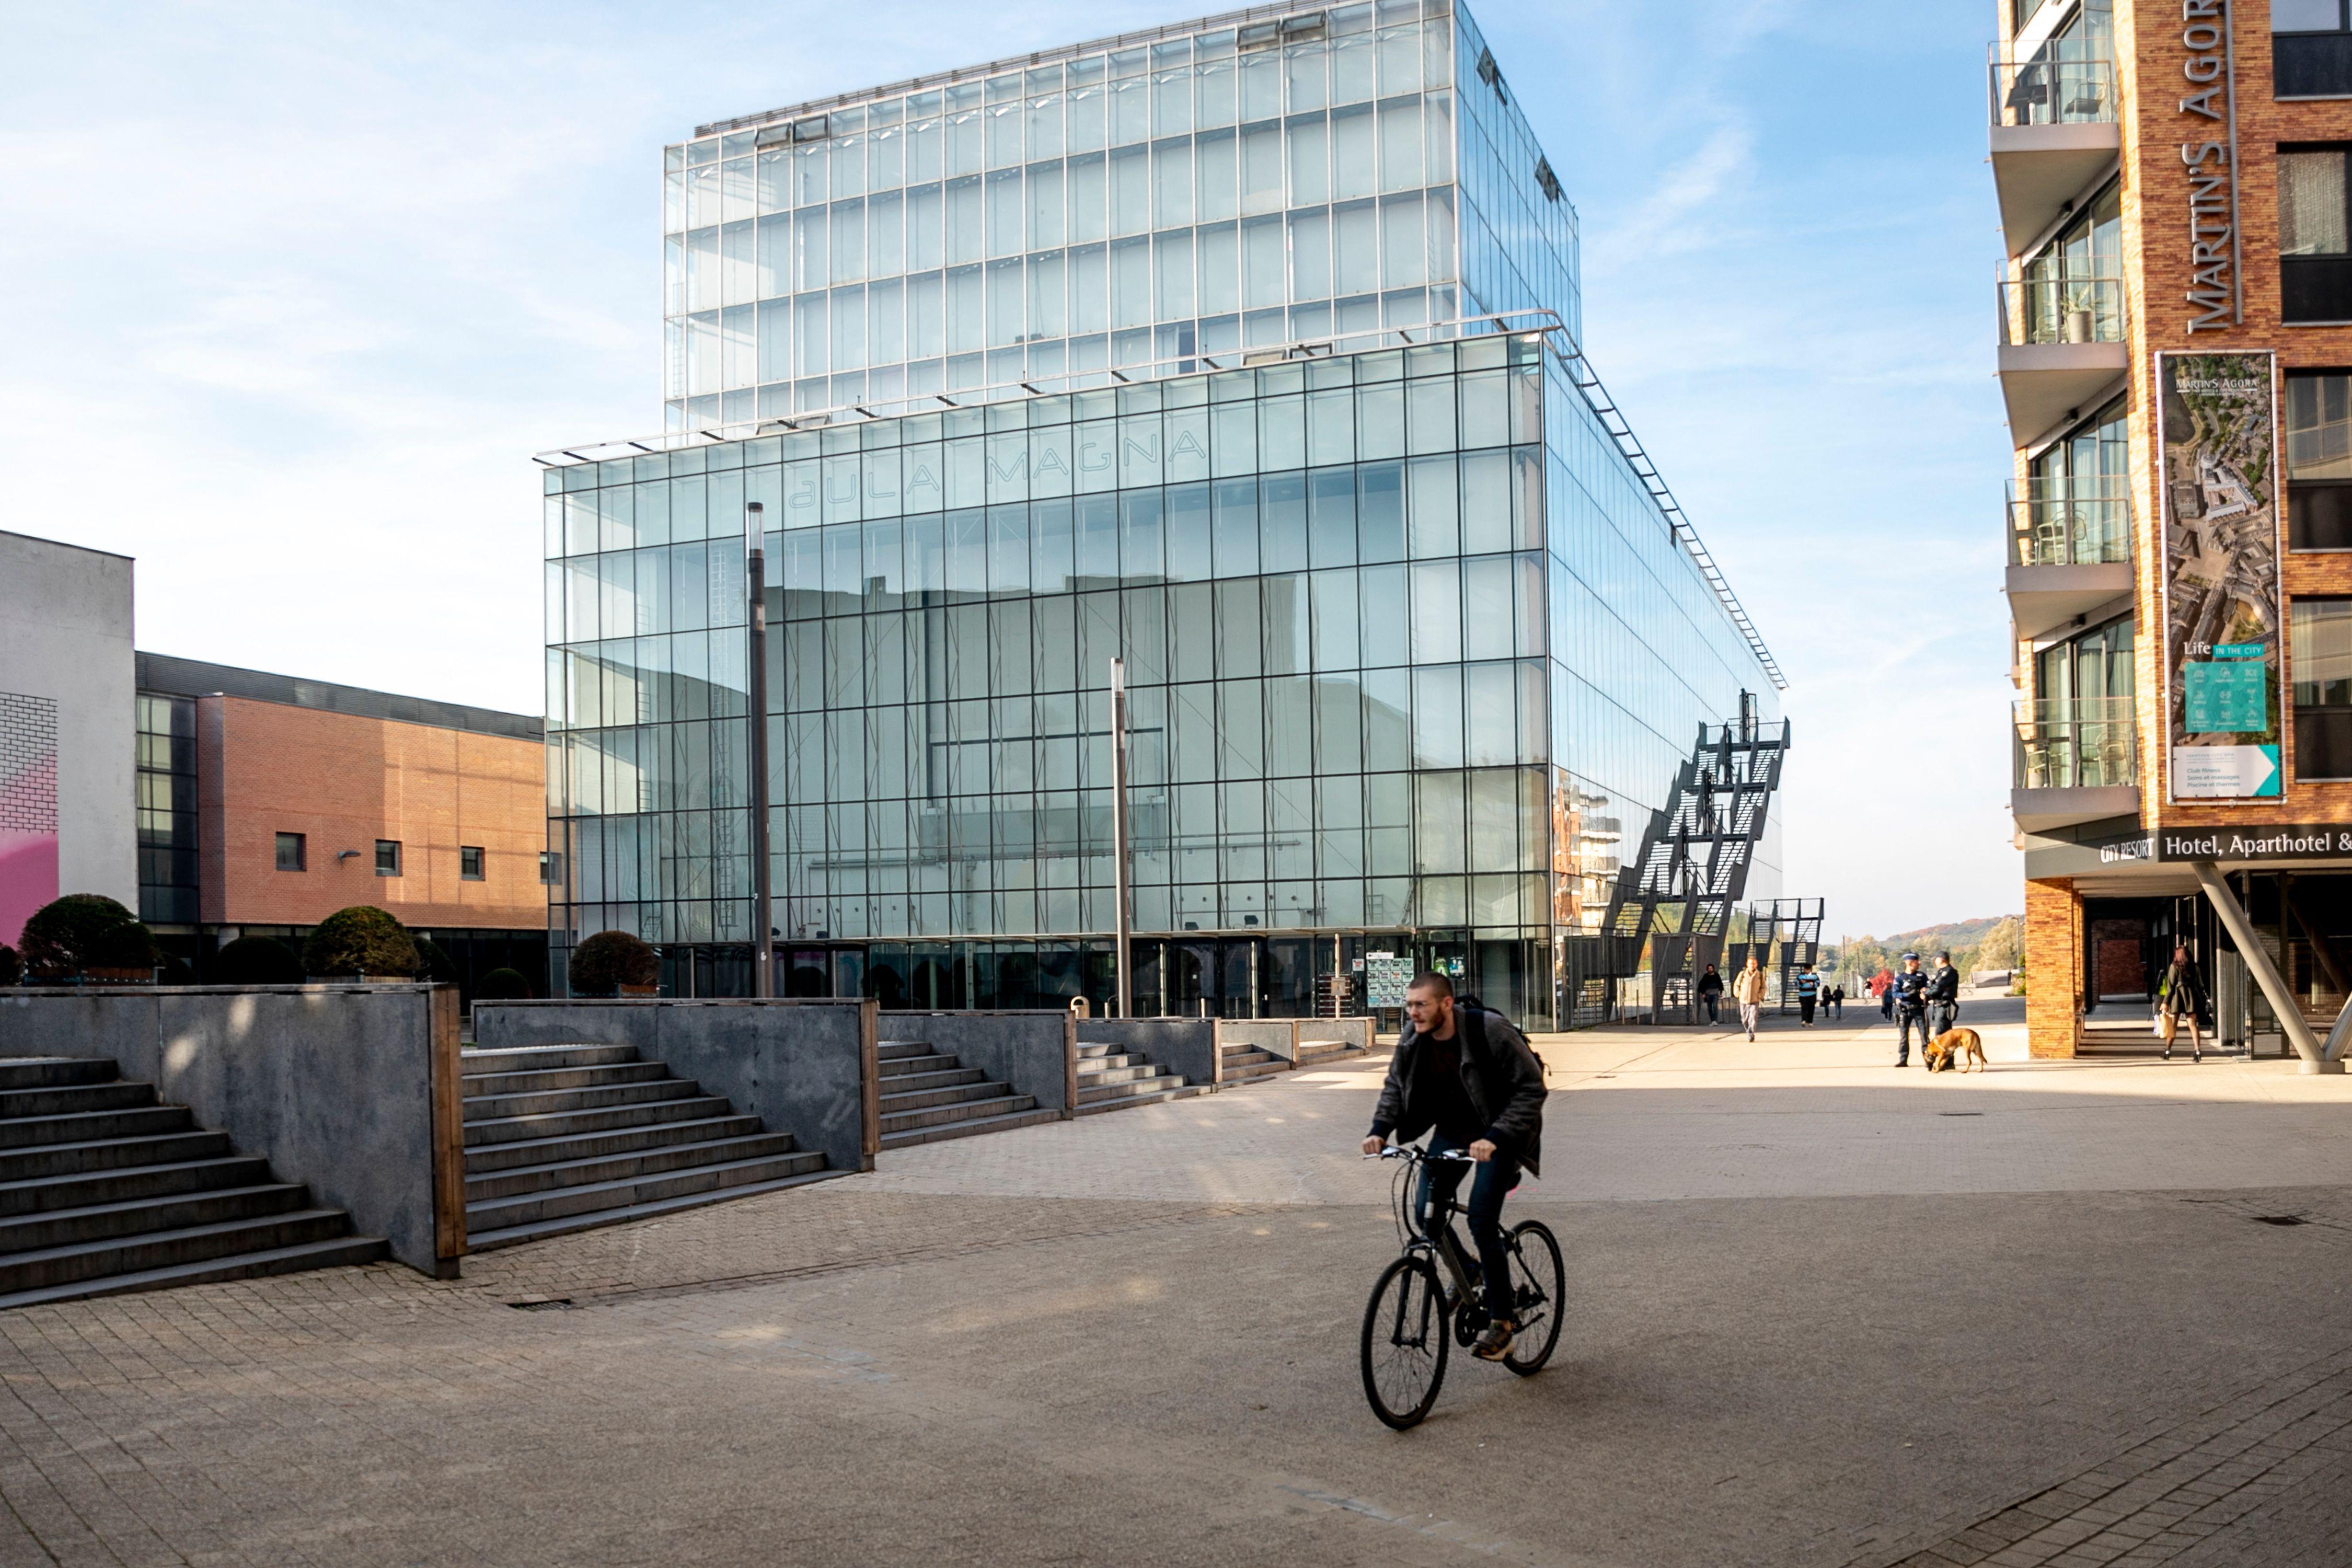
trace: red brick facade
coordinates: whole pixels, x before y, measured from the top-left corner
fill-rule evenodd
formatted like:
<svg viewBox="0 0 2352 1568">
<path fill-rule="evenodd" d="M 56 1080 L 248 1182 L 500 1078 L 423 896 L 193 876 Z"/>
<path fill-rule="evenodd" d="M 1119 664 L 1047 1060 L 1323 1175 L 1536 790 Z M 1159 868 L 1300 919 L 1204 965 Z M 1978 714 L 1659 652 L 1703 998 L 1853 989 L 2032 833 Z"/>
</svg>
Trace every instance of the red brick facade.
<svg viewBox="0 0 2352 1568">
<path fill-rule="evenodd" d="M 345 906 L 373 903 L 413 928 L 543 929 L 547 909 L 539 860 L 545 845 L 543 748 L 539 742 L 223 696 L 197 700 L 203 918 L 209 924 L 310 926 Z M 304 835 L 307 869 L 277 869 L 277 834 Z M 401 875 L 378 876 L 374 848 L 379 839 L 400 843 Z M 484 850 L 481 880 L 464 879 L 460 851 L 469 845 Z"/>
</svg>

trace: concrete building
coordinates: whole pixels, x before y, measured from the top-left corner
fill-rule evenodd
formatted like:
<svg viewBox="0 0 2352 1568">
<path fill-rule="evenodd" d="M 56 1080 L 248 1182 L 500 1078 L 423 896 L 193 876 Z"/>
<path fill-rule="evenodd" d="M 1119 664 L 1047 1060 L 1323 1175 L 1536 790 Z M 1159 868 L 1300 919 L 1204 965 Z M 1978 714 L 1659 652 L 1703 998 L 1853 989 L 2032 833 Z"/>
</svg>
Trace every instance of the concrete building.
<svg viewBox="0 0 2352 1568">
<path fill-rule="evenodd" d="M 1109 661 L 1129 671 L 1134 1007 L 1245 1016 L 1305 1012 L 1337 974 L 1435 963 L 1533 1026 L 1590 1019 L 1688 983 L 1693 946 L 1723 940 L 1729 900 L 1780 891 L 1769 790 L 1744 796 L 1737 843 L 1696 870 L 1665 852 L 1688 784 L 1784 741 L 1772 658 L 1581 353 L 1576 213 L 1472 17 L 1445 0 L 1262 6 L 708 124 L 666 152 L 667 430 L 546 454 L 551 837 L 564 868 L 551 921 L 559 945 L 614 927 L 662 944 L 678 993 L 743 991 L 755 921 L 779 934 L 781 990 L 984 1007 L 1108 997 L 1116 964 Z M 762 722 L 749 722 L 744 539 L 750 502 L 762 507 L 772 659 Z M 772 904 L 752 909 L 748 774 L 754 730 L 767 746 Z M 1696 922 L 1643 959 L 1657 892 Z M 1728 822 L 1729 777 L 1695 795 Z"/>
<path fill-rule="evenodd" d="M 133 564 L 129 557 L 0 531 L 0 944 L 16 945 L 25 918 L 62 891 L 96 891 L 132 906 L 138 889 L 137 841 L 129 805 L 133 789 Z"/>
<path fill-rule="evenodd" d="M 2320 1056 L 2319 1043 L 2352 993 L 2352 383 L 2344 335 L 2352 312 L 2352 21 L 2341 0 L 2216 1 L 2001 0 L 1990 77 L 1991 159 L 2005 252 L 1999 370 L 2017 457 L 2006 520 L 2017 679 L 2015 826 L 2026 855 L 2029 987 L 2035 1053 L 2154 1048 L 2150 1000 L 2176 948 L 2186 948 L 2208 1005 L 2205 1029 L 2232 1049 Z"/>
</svg>

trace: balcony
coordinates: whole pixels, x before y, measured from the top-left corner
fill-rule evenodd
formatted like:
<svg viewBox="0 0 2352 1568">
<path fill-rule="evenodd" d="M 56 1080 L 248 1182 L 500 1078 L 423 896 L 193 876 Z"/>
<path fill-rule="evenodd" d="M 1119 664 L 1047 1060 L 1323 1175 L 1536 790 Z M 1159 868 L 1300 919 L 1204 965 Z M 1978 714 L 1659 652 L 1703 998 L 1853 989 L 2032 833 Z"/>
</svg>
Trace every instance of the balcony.
<svg viewBox="0 0 2352 1568">
<path fill-rule="evenodd" d="M 2126 481 L 2120 478 L 2030 481 L 2022 499 L 2012 485 L 2008 504 L 2010 537 L 2006 584 L 2018 637 L 2037 637 L 2132 591 L 2130 500 Z"/>
<path fill-rule="evenodd" d="M 1999 368 L 2013 442 L 2021 447 L 2050 432 L 2073 411 L 2087 407 L 2128 370 L 2125 285 L 2118 278 L 2031 278 L 2000 282 Z"/>
<path fill-rule="evenodd" d="M 1989 64 L 1991 159 L 2008 254 L 2021 255 L 2055 222 L 2062 211 L 2120 157 L 2114 68 L 2108 61 L 2038 58 L 2021 63 L 1996 58 Z"/>
<path fill-rule="evenodd" d="M 2015 705 L 2015 753 L 2011 811 L 2018 828 L 2028 833 L 2044 832 L 2105 818 L 2137 815 L 2140 802 L 2137 768 L 2135 699 L 2129 697 L 2021 700 Z"/>
</svg>

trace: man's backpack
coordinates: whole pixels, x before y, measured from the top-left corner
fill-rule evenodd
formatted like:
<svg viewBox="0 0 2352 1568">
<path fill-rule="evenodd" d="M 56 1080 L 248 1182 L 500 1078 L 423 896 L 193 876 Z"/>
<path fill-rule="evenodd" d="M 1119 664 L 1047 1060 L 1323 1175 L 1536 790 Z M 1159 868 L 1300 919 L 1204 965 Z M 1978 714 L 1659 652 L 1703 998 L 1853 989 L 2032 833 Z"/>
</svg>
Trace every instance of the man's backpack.
<svg viewBox="0 0 2352 1568">
<path fill-rule="evenodd" d="M 1506 1016 L 1484 1004 L 1476 995 L 1457 994 L 1454 999 L 1456 1009 L 1473 1009 L 1483 1015 L 1482 1026 L 1490 1030 L 1499 1030 L 1526 1048 L 1538 1063 L 1539 1070 L 1549 1071 L 1540 1054 L 1535 1051 L 1523 1030 Z"/>
</svg>

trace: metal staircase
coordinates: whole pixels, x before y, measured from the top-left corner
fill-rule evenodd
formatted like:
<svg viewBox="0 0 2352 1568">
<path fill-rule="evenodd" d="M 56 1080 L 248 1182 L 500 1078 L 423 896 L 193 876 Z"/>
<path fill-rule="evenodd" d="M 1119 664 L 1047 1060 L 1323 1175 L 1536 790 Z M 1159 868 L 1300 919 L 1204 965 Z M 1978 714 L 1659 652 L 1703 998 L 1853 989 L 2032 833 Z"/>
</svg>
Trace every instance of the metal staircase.
<svg viewBox="0 0 2352 1568">
<path fill-rule="evenodd" d="M 1693 753 L 1679 768 L 1666 808 L 1653 813 L 1637 855 L 1620 873 L 1603 931 L 1635 946 L 1646 936 L 1650 948 L 1654 1019 L 1686 1022 L 1696 1020 L 1695 981 L 1706 963 L 1718 963 L 1780 783 L 1790 731 L 1787 721 L 1759 721 L 1748 694 L 1743 693 L 1741 719 L 1720 726 L 1702 724 Z"/>
</svg>

